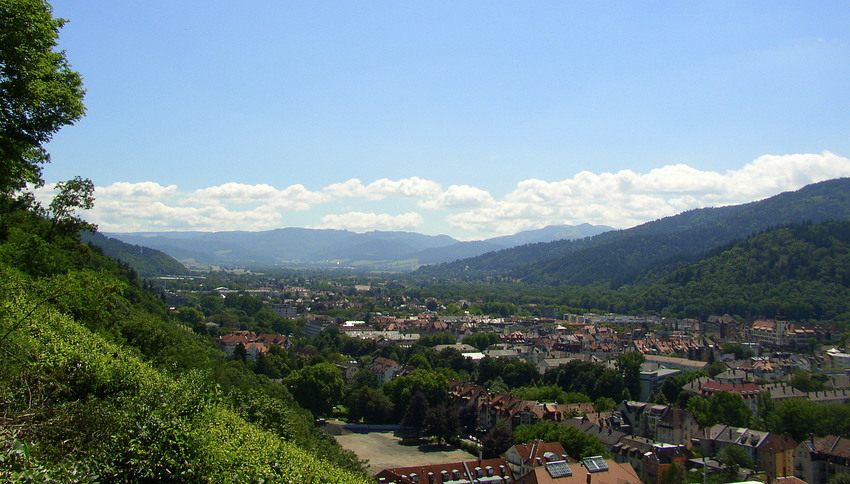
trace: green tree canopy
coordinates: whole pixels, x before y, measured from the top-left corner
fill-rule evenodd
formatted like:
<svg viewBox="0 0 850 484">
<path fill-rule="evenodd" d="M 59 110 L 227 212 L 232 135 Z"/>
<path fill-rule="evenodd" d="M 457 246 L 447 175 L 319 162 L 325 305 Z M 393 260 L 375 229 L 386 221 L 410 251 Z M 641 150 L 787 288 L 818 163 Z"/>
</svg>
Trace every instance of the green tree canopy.
<svg viewBox="0 0 850 484">
<path fill-rule="evenodd" d="M 486 349 L 490 346 L 499 342 L 500 339 L 498 334 L 491 332 L 481 332 L 468 335 L 463 338 L 463 343 L 470 345 L 482 351 Z"/>
<path fill-rule="evenodd" d="M 619 370 L 625 384 L 632 396 L 636 396 L 640 394 L 640 377 L 641 367 L 645 360 L 644 355 L 637 351 L 634 351 L 617 356 L 616 363 L 617 369 Z"/>
<path fill-rule="evenodd" d="M 430 406 L 428 401 L 424 394 L 420 391 L 415 392 L 407 406 L 401 421 L 401 425 L 415 428 L 418 430 L 424 426 L 425 419 Z"/>
<path fill-rule="evenodd" d="M 497 458 L 509 449 L 513 443 L 513 434 L 510 428 L 506 425 L 496 425 L 482 440 L 482 457 L 485 459 Z"/>
<path fill-rule="evenodd" d="M 394 411 L 392 402 L 381 390 L 365 386 L 356 389 L 350 393 L 347 401 L 349 409 L 349 417 L 356 420 L 362 419 L 367 423 L 373 423 L 378 424 L 391 423 Z"/>
<path fill-rule="evenodd" d="M 436 438 L 438 445 L 457 437 L 460 431 L 460 425 L 458 416 L 454 410 L 445 405 L 438 405 L 427 410 L 424 422 L 424 435 Z"/>
<path fill-rule="evenodd" d="M 334 405 L 340 402 L 343 396 L 345 385 L 339 369 L 329 363 L 321 363 L 292 372 L 284 381 L 292 394 L 301 406 L 309 410 L 316 416 L 329 415 Z"/>
<path fill-rule="evenodd" d="M 58 33 L 66 20 L 53 18 L 51 6 L 44 0 L 0 0 L 0 196 L 4 203 L 29 183 L 38 186 L 43 184 L 41 166 L 51 159 L 44 146 L 62 126 L 72 124 L 83 116 L 85 109 L 83 103 L 84 92 L 81 76 L 70 67 L 63 51 L 57 50 Z"/>
<path fill-rule="evenodd" d="M 588 456 L 605 455 L 605 449 L 601 441 L 592 435 L 583 432 L 576 428 L 549 421 L 542 420 L 532 425 L 521 425 L 514 430 L 514 441 L 517 445 L 539 439 L 549 442 L 560 442 L 570 456 L 577 459 L 581 459 Z"/>
<path fill-rule="evenodd" d="M 383 388 L 384 392 L 393 402 L 397 411 L 404 411 L 416 393 L 421 392 L 427 399 L 431 406 L 447 403 L 449 384 L 448 379 L 442 374 L 436 371 L 417 369 L 407 375 L 399 377 L 385 384 Z"/>
</svg>

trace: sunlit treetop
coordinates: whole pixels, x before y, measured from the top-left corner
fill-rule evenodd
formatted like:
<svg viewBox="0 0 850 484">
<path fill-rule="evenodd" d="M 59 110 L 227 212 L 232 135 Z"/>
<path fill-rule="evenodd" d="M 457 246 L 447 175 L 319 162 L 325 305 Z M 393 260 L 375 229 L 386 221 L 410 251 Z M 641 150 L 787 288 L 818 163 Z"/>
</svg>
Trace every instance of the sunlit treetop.
<svg viewBox="0 0 850 484">
<path fill-rule="evenodd" d="M 0 0 L 0 196 L 6 199 L 29 184 L 39 186 L 43 184 L 42 165 L 51 159 L 44 146 L 63 126 L 72 124 L 84 115 L 85 109 L 82 101 L 85 93 L 80 74 L 71 69 L 63 51 L 57 49 L 58 33 L 66 21 L 52 17 L 52 7 L 44 0 Z"/>
</svg>

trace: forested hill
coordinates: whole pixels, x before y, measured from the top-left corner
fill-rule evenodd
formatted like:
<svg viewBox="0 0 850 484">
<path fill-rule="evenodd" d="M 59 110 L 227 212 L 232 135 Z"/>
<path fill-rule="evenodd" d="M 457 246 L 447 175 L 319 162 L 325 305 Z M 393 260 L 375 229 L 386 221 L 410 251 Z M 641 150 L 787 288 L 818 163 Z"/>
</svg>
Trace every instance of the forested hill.
<svg viewBox="0 0 850 484">
<path fill-rule="evenodd" d="M 142 246 L 126 243 L 114 238 L 107 237 L 101 233 L 83 232 L 82 241 L 98 247 L 108 256 L 126 262 L 140 277 L 152 277 L 168 275 L 183 275 L 188 274 L 189 270 L 174 258 L 158 250 Z"/>
<path fill-rule="evenodd" d="M 3 396 L 3 430 L 0 435 L 0 482 L 369 482 L 356 457 L 336 444 L 333 438 L 313 426 L 313 416 L 299 406 L 283 385 L 253 373 L 240 361 L 227 361 L 209 339 L 195 334 L 168 313 L 160 299 L 144 289 L 125 267 L 78 241 L 73 224 L 57 231 L 57 224 L 26 208 L 0 205 L 0 392 Z"/>
<path fill-rule="evenodd" d="M 781 317 L 796 320 L 849 320 L 848 303 L 850 299 L 850 221 L 815 224 L 798 224 L 775 229 L 712 250 L 706 258 L 697 263 L 680 268 L 653 285 L 636 299 L 643 301 L 644 309 L 687 317 L 714 314 L 733 314 L 745 317 Z"/>
<path fill-rule="evenodd" d="M 543 284 L 601 284 L 616 287 L 626 284 L 650 284 L 680 267 L 698 260 L 709 250 L 734 240 L 739 240 L 771 227 L 804 221 L 819 222 L 834 220 L 850 220 L 850 179 L 843 178 L 810 185 L 794 192 L 786 192 L 764 200 L 741 205 L 693 210 L 624 230 L 608 232 L 587 239 L 526 245 L 455 262 L 421 268 L 418 273 L 429 276 L 473 279 L 490 276 Z"/>
</svg>

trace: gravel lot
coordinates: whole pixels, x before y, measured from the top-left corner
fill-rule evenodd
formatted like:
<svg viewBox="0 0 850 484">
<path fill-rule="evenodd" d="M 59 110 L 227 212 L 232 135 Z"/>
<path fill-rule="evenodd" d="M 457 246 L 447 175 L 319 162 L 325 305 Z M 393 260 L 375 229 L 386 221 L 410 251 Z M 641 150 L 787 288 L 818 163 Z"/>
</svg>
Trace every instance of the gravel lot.
<svg viewBox="0 0 850 484">
<path fill-rule="evenodd" d="M 476 459 L 470 454 L 451 446 L 442 446 L 438 447 L 430 446 L 402 445 L 399 438 L 391 431 L 383 432 L 355 433 L 346 433 L 334 436 L 340 445 L 356 453 L 360 459 L 367 459 L 369 472 L 373 475 L 386 468 L 433 464 Z"/>
</svg>

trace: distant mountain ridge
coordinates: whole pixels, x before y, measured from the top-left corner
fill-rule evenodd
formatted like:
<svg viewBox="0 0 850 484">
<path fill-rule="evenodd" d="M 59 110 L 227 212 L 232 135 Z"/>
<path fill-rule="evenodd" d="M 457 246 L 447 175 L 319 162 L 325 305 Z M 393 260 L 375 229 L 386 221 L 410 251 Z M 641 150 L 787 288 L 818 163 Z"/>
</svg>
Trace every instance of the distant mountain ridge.
<svg viewBox="0 0 850 484">
<path fill-rule="evenodd" d="M 181 261 L 212 265 L 315 267 L 351 267 L 396 270 L 412 270 L 425 263 L 433 264 L 481 254 L 530 242 L 550 241 L 562 238 L 584 238 L 611 230 L 611 227 L 582 224 L 577 226 L 559 225 L 481 241 L 461 242 L 446 235 L 430 236 L 411 232 L 389 231 L 377 231 L 358 233 L 345 230 L 288 228 L 257 232 L 234 231 L 216 232 L 162 232 L 110 233 L 106 235 L 128 243 L 157 249 Z"/>
<path fill-rule="evenodd" d="M 793 192 L 786 192 L 764 200 L 729 207 L 697 209 L 637 226 L 631 229 L 607 232 L 587 239 L 530 244 L 448 263 L 420 268 L 418 273 L 430 276 L 468 278 L 494 276 L 533 283 L 590 285 L 599 284 L 616 287 L 626 284 L 649 284 L 678 268 L 700 259 L 706 251 L 734 240 L 745 238 L 759 231 L 789 223 L 837 221 L 850 220 L 850 179 L 842 178 L 809 185 Z"/>
</svg>

